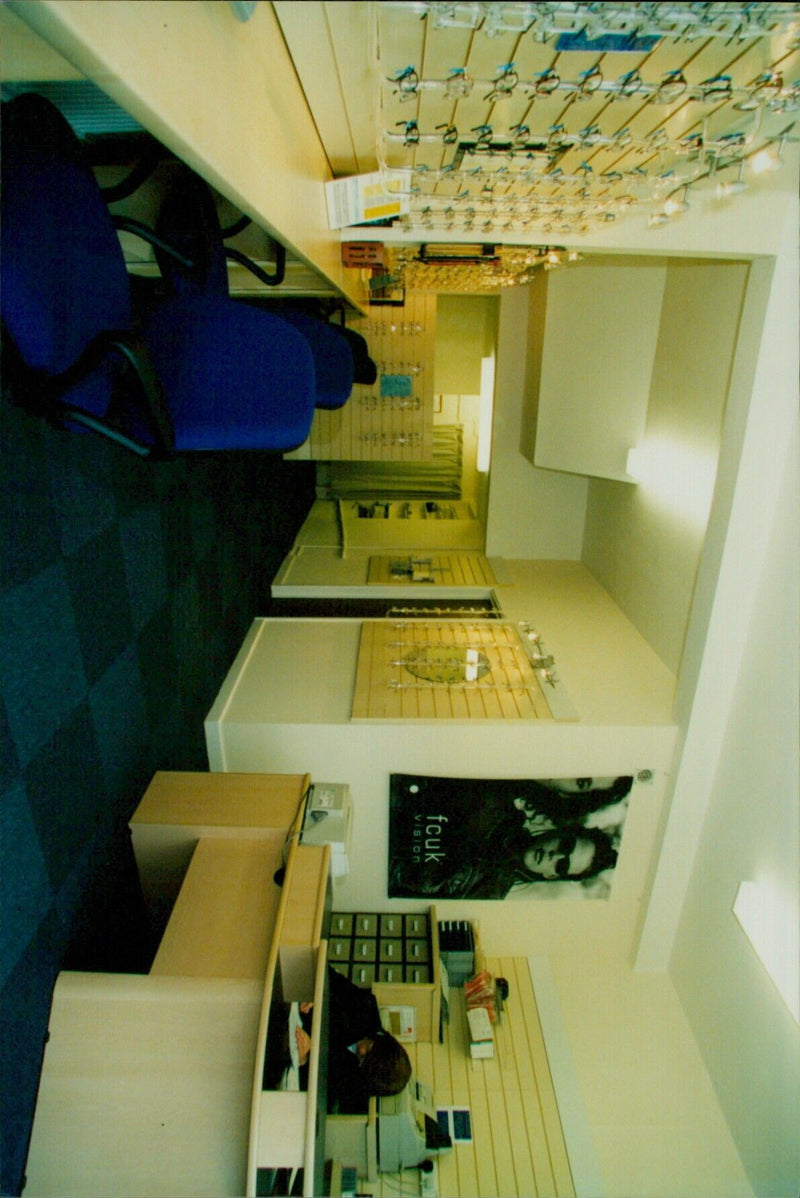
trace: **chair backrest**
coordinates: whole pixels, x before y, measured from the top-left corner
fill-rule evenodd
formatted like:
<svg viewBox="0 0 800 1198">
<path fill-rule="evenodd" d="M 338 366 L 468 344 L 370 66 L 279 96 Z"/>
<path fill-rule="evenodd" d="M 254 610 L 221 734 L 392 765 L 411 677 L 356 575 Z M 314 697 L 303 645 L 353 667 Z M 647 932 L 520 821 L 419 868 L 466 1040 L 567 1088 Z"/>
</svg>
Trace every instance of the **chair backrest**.
<svg viewBox="0 0 800 1198">
<path fill-rule="evenodd" d="M 160 208 L 156 226 L 156 233 L 192 263 L 185 267 L 156 247 L 155 254 L 161 274 L 175 295 L 198 294 L 229 296 L 227 263 L 223 238 L 215 203 L 210 189 L 204 180 L 187 167 L 179 163 L 173 172 Z"/>
<path fill-rule="evenodd" d="M 347 401 L 352 391 L 354 380 L 354 361 L 352 352 L 347 341 L 339 329 L 317 318 L 287 307 L 280 307 L 280 317 L 301 332 L 310 346 L 314 361 L 316 380 L 316 407 L 329 410 L 341 408 Z"/>
<path fill-rule="evenodd" d="M 367 341 L 362 335 L 344 325 L 334 326 L 341 335 L 345 337 L 350 347 L 354 364 L 354 383 L 371 386 L 375 384 L 378 375 L 377 366 L 370 356 Z"/>
<path fill-rule="evenodd" d="M 130 295 L 126 267 L 117 234 L 90 167 L 84 164 L 81 144 L 64 117 L 50 102 L 33 93 L 25 93 L 2 105 L 2 288 L 0 299 L 3 323 L 24 363 L 32 369 L 56 376 L 70 369 L 97 335 L 110 329 L 126 329 L 130 324 Z"/>
<path fill-rule="evenodd" d="M 175 296 L 205 295 L 221 297 L 229 295 L 226 250 L 213 196 L 206 182 L 187 167 L 181 165 L 174 173 L 158 216 L 156 233 L 191 261 L 191 268 L 182 266 L 156 248 L 156 256 L 162 276 Z M 310 346 L 314 361 L 316 384 L 316 407 L 326 409 L 338 409 L 345 404 L 351 393 L 354 381 L 355 356 L 349 339 L 340 328 L 280 302 L 271 310 L 269 302 L 257 304 L 262 310 L 272 311 L 303 334 Z M 237 258 L 252 270 L 254 266 L 243 254 Z"/>
<path fill-rule="evenodd" d="M 180 449 L 253 448 L 288 451 L 306 440 L 314 414 L 315 378 L 312 354 L 305 337 L 279 319 L 257 311 L 247 314 L 224 293 L 218 296 L 213 257 L 207 261 L 206 293 L 195 283 L 140 321 L 145 337 L 131 329 L 131 289 L 118 234 L 80 142 L 60 112 L 45 98 L 27 92 L 3 106 L 2 201 L 2 328 L 20 386 L 11 386 L 11 397 L 57 423 L 90 428 L 144 455 Z"/>
</svg>

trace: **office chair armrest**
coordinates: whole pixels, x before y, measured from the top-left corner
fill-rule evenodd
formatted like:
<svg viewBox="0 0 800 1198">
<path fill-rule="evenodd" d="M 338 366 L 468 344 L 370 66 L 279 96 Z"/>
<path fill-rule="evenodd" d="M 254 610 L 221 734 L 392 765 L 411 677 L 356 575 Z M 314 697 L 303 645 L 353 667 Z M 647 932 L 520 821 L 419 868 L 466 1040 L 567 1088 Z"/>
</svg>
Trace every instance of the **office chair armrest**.
<svg viewBox="0 0 800 1198">
<path fill-rule="evenodd" d="M 179 252 L 150 228 L 141 222 L 129 217 L 117 215 L 112 215 L 112 220 L 115 228 L 119 231 L 125 231 L 139 237 L 154 247 L 160 250 L 173 259 L 178 264 L 189 270 L 194 269 L 194 263 Z"/>
<path fill-rule="evenodd" d="M 153 433 L 155 442 L 154 449 L 161 454 L 170 454 L 175 448 L 175 433 L 162 385 L 153 363 L 149 349 L 145 341 L 136 335 L 127 331 L 102 333 L 98 340 L 106 342 L 108 348 L 120 354 L 134 373 L 140 388 L 140 395 L 145 418 Z"/>
<path fill-rule="evenodd" d="M 275 274 L 270 275 L 265 272 L 249 257 L 231 247 L 224 247 L 226 257 L 238 262 L 243 265 L 268 286 L 276 286 L 283 282 L 285 277 L 286 251 L 284 246 L 275 240 L 276 260 Z M 242 215 L 239 219 L 229 226 L 220 229 L 220 234 L 223 242 L 238 235 L 252 223 L 249 217 Z"/>
<path fill-rule="evenodd" d="M 95 417 L 66 402 L 60 404 L 61 409 L 69 418 L 117 441 L 133 451 L 146 456 L 153 454 L 167 455 L 174 450 L 175 436 L 162 386 L 154 367 L 148 347 L 142 338 L 127 330 L 107 330 L 97 335 L 87 349 L 70 369 L 53 381 L 52 399 L 56 400 L 96 368 L 111 354 L 119 355 L 135 378 L 137 394 L 134 398 L 141 410 L 145 422 L 153 436 L 153 445 L 145 444 L 119 429 L 114 416 L 114 407 L 118 406 L 120 412 L 124 411 L 126 404 L 115 405 L 113 401 L 108 413 L 102 418 Z"/>
<path fill-rule="evenodd" d="M 122 180 L 117 183 L 100 187 L 101 194 L 107 205 L 118 202 L 132 195 L 154 172 L 164 158 L 169 156 L 168 152 L 159 142 L 149 140 L 140 159 Z M 91 164 L 98 165 L 104 164 L 102 159 Z"/>
<path fill-rule="evenodd" d="M 268 274 L 254 262 L 242 252 L 229 247 L 225 247 L 225 254 L 226 258 L 236 261 L 247 269 L 257 278 L 267 286 L 276 286 L 283 282 L 285 276 L 286 254 L 285 247 L 277 241 L 275 245 L 276 253 L 276 266 L 274 275 Z"/>
</svg>

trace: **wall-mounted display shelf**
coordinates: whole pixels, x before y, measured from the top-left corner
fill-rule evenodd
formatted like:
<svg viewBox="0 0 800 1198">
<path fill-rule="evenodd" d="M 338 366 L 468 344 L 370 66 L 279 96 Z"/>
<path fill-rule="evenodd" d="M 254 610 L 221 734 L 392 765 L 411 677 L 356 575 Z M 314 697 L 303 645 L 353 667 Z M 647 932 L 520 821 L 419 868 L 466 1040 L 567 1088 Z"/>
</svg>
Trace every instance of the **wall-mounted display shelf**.
<svg viewBox="0 0 800 1198">
<path fill-rule="evenodd" d="M 433 458 L 433 404 L 436 294 L 414 293 L 407 296 L 402 306 L 370 307 L 368 317 L 350 315 L 347 323 L 367 341 L 370 355 L 377 367 L 378 375 L 374 385 L 356 384 L 347 403 L 337 411 L 317 410 L 308 441 L 293 456 L 322 460 L 424 461 Z"/>
</svg>

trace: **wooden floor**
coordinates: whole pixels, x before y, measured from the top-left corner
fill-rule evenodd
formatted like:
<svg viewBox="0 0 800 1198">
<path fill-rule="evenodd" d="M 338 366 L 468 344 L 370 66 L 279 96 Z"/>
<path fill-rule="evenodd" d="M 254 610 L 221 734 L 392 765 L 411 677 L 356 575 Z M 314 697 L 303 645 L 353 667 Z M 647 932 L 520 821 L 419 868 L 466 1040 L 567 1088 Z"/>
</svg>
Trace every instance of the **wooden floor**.
<svg viewBox="0 0 800 1198">
<path fill-rule="evenodd" d="M 511 989 L 497 1037 L 495 1060 L 473 1062 L 469 1056 L 463 988 L 451 991 L 450 1016 L 444 1043 L 411 1045 L 412 1061 L 418 1078 L 433 1088 L 437 1106 L 467 1106 L 471 1112 L 473 1143 L 457 1145 L 437 1157 L 440 1196 L 449 1198 L 574 1198 L 575 1191 L 526 958 L 487 958 L 487 967 L 496 976 L 506 977 Z M 387 1198 L 419 1193 L 417 1171 L 383 1175 L 368 1189 Z"/>
</svg>

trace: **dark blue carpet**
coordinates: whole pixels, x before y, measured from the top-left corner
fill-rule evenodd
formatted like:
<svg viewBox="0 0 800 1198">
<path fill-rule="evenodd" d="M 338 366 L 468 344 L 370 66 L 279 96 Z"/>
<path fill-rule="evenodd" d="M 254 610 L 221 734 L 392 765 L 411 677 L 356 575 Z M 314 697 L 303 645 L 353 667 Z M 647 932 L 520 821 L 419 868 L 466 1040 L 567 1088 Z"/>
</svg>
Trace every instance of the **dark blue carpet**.
<svg viewBox="0 0 800 1198">
<path fill-rule="evenodd" d="M 314 498 L 314 465 L 257 454 L 197 455 L 163 463 L 146 463 L 98 437 L 56 431 L 3 401 L 0 407 L 2 510 L 0 517 L 0 623 L 2 804 L 0 808 L 0 1013 L 0 1181 L 3 1195 L 18 1195 L 22 1188 L 53 985 L 59 968 L 146 972 L 153 952 L 126 825 L 155 769 L 207 769 L 203 720 L 253 618 L 270 611 L 269 584 Z"/>
</svg>

